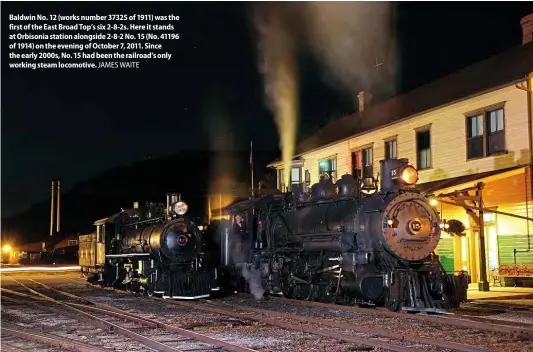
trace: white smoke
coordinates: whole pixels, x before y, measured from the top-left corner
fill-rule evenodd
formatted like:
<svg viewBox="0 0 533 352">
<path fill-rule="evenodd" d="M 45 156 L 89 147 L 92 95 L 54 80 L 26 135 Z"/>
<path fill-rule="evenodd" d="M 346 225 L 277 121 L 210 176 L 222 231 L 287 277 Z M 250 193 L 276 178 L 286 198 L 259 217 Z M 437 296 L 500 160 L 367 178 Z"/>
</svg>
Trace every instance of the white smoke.
<svg viewBox="0 0 533 352">
<path fill-rule="evenodd" d="M 249 264 L 244 263 L 242 264 L 237 264 L 237 267 L 240 267 L 240 272 L 242 276 L 248 284 L 250 292 L 254 297 L 255 299 L 259 300 L 263 297 L 265 290 L 262 284 L 261 276 L 261 272 L 250 266 Z"/>
<path fill-rule="evenodd" d="M 381 77 L 395 72 L 396 53 L 393 45 L 394 41 L 391 24 L 391 4 L 384 2 L 307 2 L 302 6 L 301 17 L 303 22 L 305 41 L 307 46 L 323 64 L 326 70 L 330 73 L 351 93 L 355 94 L 359 91 L 373 87 Z M 381 76 L 377 74 L 376 59 L 380 64 Z"/>
</svg>

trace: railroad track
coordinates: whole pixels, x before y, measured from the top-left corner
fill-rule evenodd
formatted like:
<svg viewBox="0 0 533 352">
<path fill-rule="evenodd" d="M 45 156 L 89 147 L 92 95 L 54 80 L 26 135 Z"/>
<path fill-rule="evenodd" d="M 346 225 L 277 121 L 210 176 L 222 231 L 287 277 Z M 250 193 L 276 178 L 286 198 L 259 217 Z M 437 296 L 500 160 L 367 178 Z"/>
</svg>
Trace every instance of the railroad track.
<svg viewBox="0 0 533 352">
<path fill-rule="evenodd" d="M 31 312 L 35 311 L 42 316 L 43 312 L 55 314 L 55 317 L 65 317 L 70 318 L 70 330 L 79 334 L 83 331 L 90 330 L 92 326 L 100 329 L 93 332 L 92 336 L 102 337 L 108 341 L 106 347 L 114 350 L 139 351 L 177 351 L 188 350 L 246 352 L 255 352 L 251 349 L 235 345 L 167 324 L 163 324 L 108 306 L 104 307 L 88 306 L 87 301 L 68 293 L 63 294 L 52 288 L 30 279 L 34 283 L 39 284 L 46 290 L 53 292 L 55 298 L 43 293 L 20 282 L 14 280 L 35 296 L 8 289 L 2 288 L 3 299 L 15 304 L 26 305 L 23 309 L 32 308 Z M 7 316 L 14 314 L 14 310 L 10 310 L 3 305 L 2 309 Z M 23 297 L 25 301 L 4 295 Z M 63 300 L 57 299 L 59 295 L 65 296 Z M 53 330 L 49 329 L 49 333 L 54 334 Z M 83 336 L 90 340 L 91 336 Z M 72 301 L 78 301 L 83 303 L 76 303 Z M 122 335 L 118 339 L 116 335 Z"/>
<path fill-rule="evenodd" d="M 467 304 L 466 307 L 476 309 L 480 308 L 483 309 L 500 311 L 507 312 L 507 311 L 518 312 L 533 313 L 533 306 L 529 306 L 509 303 L 510 304 L 500 303 L 495 303 L 479 301 L 472 301 Z"/>
<path fill-rule="evenodd" d="M 369 315 L 375 315 L 381 317 L 406 319 L 453 326 L 456 327 L 483 330 L 495 332 L 505 332 L 516 336 L 533 337 L 533 324 L 514 321 L 508 321 L 497 319 L 452 313 L 436 315 L 416 314 L 398 313 L 380 309 L 363 308 L 354 306 L 336 305 L 319 302 L 287 299 L 279 297 L 269 297 L 269 300 L 282 304 L 297 305 L 313 308 L 320 308 L 341 310 Z M 485 324 L 480 326 L 480 322 Z"/>
<path fill-rule="evenodd" d="M 370 349 L 357 344 L 347 343 L 333 339 L 328 339 L 318 335 L 278 329 L 272 326 L 257 324 L 247 319 L 230 319 L 226 316 L 204 313 L 196 310 L 189 312 L 185 309 L 173 310 L 165 301 L 159 302 L 139 299 L 129 294 L 122 294 L 118 295 L 108 290 L 97 290 L 101 293 L 91 299 L 94 303 L 94 307 L 109 310 L 116 310 L 116 308 L 94 301 L 112 301 L 114 306 L 119 306 L 123 310 L 138 310 L 142 307 L 142 316 L 151 315 L 159 321 L 179 321 L 179 324 L 186 325 L 187 329 L 206 328 L 211 333 L 222 339 L 236 340 L 257 347 L 262 351 L 332 351 L 346 352 Z M 90 301 L 84 297 L 80 297 L 68 292 L 60 291 L 51 287 L 47 287 L 57 294 L 62 294 L 71 299 L 80 299 L 88 305 Z M 79 294 L 94 294 L 95 289 L 89 290 L 85 289 Z M 81 287 L 71 287 L 70 291 L 80 291 Z M 33 281 L 42 287 L 47 289 L 46 285 Z M 70 305 L 76 306 L 75 302 Z M 36 298 L 42 300 L 41 296 Z"/>
<path fill-rule="evenodd" d="M 71 339 L 42 334 L 42 332 L 26 328 L 22 328 L 16 325 L 8 324 L 3 323 L 1 328 L 2 336 L 2 350 L 7 351 L 13 351 L 36 350 L 51 352 L 62 351 L 65 349 L 69 351 L 88 352 L 105 352 L 109 350 L 100 348 L 79 342 Z"/>
<path fill-rule="evenodd" d="M 470 345 L 422 337 L 409 336 L 366 327 L 361 324 L 349 324 L 325 319 L 286 313 L 274 312 L 270 310 L 211 302 L 194 303 L 162 300 L 161 301 L 193 309 L 197 309 L 240 319 L 246 319 L 281 328 L 299 331 L 375 348 L 379 348 L 392 351 L 426 351 L 436 347 L 439 349 L 474 352 L 487 351 L 488 349 Z M 68 293 L 62 292 L 68 296 L 79 298 Z M 326 331 L 323 327 L 327 327 Z"/>
<path fill-rule="evenodd" d="M 356 307 L 335 305 L 316 302 L 288 300 L 281 298 L 271 297 L 269 301 L 259 303 L 260 305 L 271 304 L 299 306 L 326 309 L 330 311 L 350 311 L 354 314 L 360 314 L 359 321 L 352 319 L 348 322 L 338 321 L 285 312 L 276 312 L 268 309 L 249 307 L 241 301 L 239 304 L 223 303 L 225 300 L 213 302 L 205 301 L 192 303 L 157 299 L 161 302 L 168 303 L 200 311 L 223 315 L 243 320 L 252 320 L 263 324 L 335 339 L 353 344 L 394 351 L 419 351 L 442 350 L 471 351 L 485 351 L 489 349 L 481 344 L 474 343 L 470 345 L 454 342 L 447 339 L 418 336 L 410 336 L 407 330 L 403 333 L 370 328 L 367 322 L 375 319 L 375 315 L 384 318 L 390 318 L 381 321 L 380 326 L 395 325 L 403 327 L 406 319 L 418 321 L 420 325 L 436 331 L 445 330 L 441 325 L 448 325 L 476 330 L 473 335 L 479 334 L 479 330 L 486 330 L 500 333 L 495 335 L 501 335 L 504 331 L 510 337 L 508 343 L 515 343 L 519 340 L 530 339 L 533 334 L 532 326 L 526 324 L 522 327 L 503 325 L 507 322 L 493 319 L 483 319 L 483 326 L 478 322 L 461 320 L 456 315 L 454 318 L 406 314 Z M 469 330 L 456 329 L 462 336 L 455 340 L 473 342 L 477 339 L 469 339 Z M 79 301 L 84 299 L 69 293 L 50 288 L 54 293 Z M 113 307 L 99 304 L 100 308 L 109 309 Z M 427 321 L 433 324 L 422 324 Z M 361 316 L 365 317 L 361 322 Z M 121 296 L 132 296 L 127 294 Z M 502 339 L 498 337 L 501 344 Z M 520 349 L 509 349 L 515 351 Z"/>
</svg>

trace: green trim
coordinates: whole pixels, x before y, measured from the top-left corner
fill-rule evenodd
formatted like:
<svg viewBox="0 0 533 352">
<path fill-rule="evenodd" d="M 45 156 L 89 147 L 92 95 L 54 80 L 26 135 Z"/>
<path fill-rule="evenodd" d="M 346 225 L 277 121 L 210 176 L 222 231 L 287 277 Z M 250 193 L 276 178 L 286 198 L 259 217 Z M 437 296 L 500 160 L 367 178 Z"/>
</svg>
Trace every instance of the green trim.
<svg viewBox="0 0 533 352">
<path fill-rule="evenodd" d="M 511 235 L 498 235 L 499 264 L 514 264 L 514 249 L 521 250 L 526 250 L 528 247 L 528 241 L 527 234 L 515 234 Z M 533 248 L 530 252 L 516 252 L 516 264 L 529 264 L 533 265 Z M 533 245 L 533 234 L 530 234 L 530 239 Z"/>
<path fill-rule="evenodd" d="M 441 238 L 439 243 L 437 247 L 440 261 L 444 269 L 448 273 L 454 273 L 454 238 Z"/>
</svg>

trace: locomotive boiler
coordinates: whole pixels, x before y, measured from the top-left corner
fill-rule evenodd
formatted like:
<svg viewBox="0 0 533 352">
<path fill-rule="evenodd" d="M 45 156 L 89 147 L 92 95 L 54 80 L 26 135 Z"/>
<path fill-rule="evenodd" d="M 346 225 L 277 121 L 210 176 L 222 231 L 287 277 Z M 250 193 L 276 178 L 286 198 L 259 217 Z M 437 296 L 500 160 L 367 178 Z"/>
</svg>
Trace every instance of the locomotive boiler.
<svg viewBox="0 0 533 352">
<path fill-rule="evenodd" d="M 437 211 L 429 203 L 428 199 L 417 191 L 415 185 L 418 180 L 417 170 L 408 164 L 408 159 L 380 161 L 381 186 L 378 191 L 377 181 L 372 178 L 359 181 L 346 174 L 334 185 L 329 179 L 323 180 L 311 187 L 311 192 L 303 193 L 299 187 L 294 187 L 291 193 L 276 195 L 235 205 L 229 208 L 229 214 L 239 214 L 247 219 L 248 244 L 239 246 L 248 250 L 246 258 L 248 267 L 263 277 L 264 288 L 271 293 L 279 293 L 291 298 L 308 299 L 367 305 L 385 306 L 392 310 L 434 311 L 457 307 L 466 297 L 467 277 L 445 272 L 434 252 L 439 242 L 442 225 Z M 229 240 L 227 250 L 234 251 Z"/>
<path fill-rule="evenodd" d="M 204 226 L 199 226 L 187 217 L 188 205 L 181 200 L 179 195 L 168 194 L 166 207 L 162 204 L 149 203 L 142 209 L 137 206 L 96 222 L 96 233 L 91 236 L 80 236 L 80 265 L 84 268 L 90 267 L 81 263 L 89 258 L 83 251 L 87 248 L 92 248 L 84 243 L 93 239 L 96 249 L 96 256 L 93 274 L 88 280 L 94 283 L 149 295 L 160 295 L 164 298 L 183 299 L 195 299 L 209 297 L 212 291 L 216 289 L 216 258 L 208 254 L 214 252 L 206 247 Z"/>
</svg>

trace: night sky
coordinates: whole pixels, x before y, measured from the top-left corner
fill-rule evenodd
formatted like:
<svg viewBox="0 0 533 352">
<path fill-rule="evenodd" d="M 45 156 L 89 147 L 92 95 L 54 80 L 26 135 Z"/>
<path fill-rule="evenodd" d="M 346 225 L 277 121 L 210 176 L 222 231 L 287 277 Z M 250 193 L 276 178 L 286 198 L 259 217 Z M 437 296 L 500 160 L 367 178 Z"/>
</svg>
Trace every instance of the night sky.
<svg viewBox="0 0 533 352">
<path fill-rule="evenodd" d="M 51 178 L 59 175 L 64 191 L 73 185 L 111 168 L 141 160 L 148 156 L 155 157 L 191 150 L 209 150 L 210 126 L 219 118 L 230 124 L 235 149 L 247 149 L 252 138 L 255 149 L 277 150 L 278 139 L 271 112 L 266 108 L 262 78 L 257 69 L 258 55 L 250 9 L 255 5 L 250 3 L 168 2 L 163 3 L 113 2 L 83 3 L 11 3 L 2 2 L 2 146 L 2 217 L 13 215 L 48 197 Z M 181 38 L 165 48 L 175 55 L 170 61 L 141 62 L 141 69 L 92 70 L 74 69 L 27 70 L 7 68 L 8 18 L 10 13 L 47 14 L 58 12 L 63 14 L 130 13 L 174 14 L 181 16 L 177 28 Z M 533 11 L 533 5 L 527 2 L 513 3 L 416 3 L 395 4 L 399 62 L 397 92 L 405 91 L 522 43 L 520 19 Z M 301 135 L 309 133 L 331 115 L 353 111 L 352 98 L 358 92 L 347 92 L 324 82 L 324 75 L 316 61 L 304 54 L 301 59 L 300 101 Z"/>
</svg>

